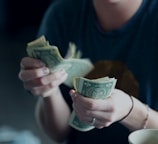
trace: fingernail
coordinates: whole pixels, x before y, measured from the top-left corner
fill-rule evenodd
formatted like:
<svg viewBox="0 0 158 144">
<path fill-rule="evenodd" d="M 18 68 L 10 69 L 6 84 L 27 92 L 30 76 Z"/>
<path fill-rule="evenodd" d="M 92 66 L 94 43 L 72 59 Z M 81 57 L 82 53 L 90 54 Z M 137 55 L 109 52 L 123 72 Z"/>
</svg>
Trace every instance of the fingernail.
<svg viewBox="0 0 158 144">
<path fill-rule="evenodd" d="M 49 74 L 49 69 L 45 67 L 43 68 L 43 72 L 45 75 Z"/>
<path fill-rule="evenodd" d="M 77 95 L 75 91 L 70 91 L 70 95 L 73 97 L 76 97 Z"/>
</svg>

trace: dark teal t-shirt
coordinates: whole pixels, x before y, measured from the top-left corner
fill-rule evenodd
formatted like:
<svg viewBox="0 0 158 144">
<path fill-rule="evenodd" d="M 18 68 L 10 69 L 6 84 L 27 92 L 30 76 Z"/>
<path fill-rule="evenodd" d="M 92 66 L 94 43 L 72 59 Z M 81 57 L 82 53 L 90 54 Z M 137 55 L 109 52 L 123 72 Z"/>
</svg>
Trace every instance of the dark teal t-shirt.
<svg viewBox="0 0 158 144">
<path fill-rule="evenodd" d="M 46 13 L 40 27 L 38 35 L 39 36 L 44 34 L 51 44 L 58 46 L 63 56 L 64 56 L 66 52 L 70 41 L 76 44 L 77 48 L 81 50 L 84 58 L 90 58 L 94 63 L 100 61 L 119 61 L 125 64 L 134 76 L 139 85 L 139 93 L 138 98 L 144 103 L 149 105 L 152 109 L 158 110 L 158 92 L 157 88 L 158 76 L 158 31 L 158 0 L 144 0 L 140 8 L 134 16 L 124 25 L 119 29 L 108 32 L 103 31 L 99 25 L 96 17 L 92 2 L 92 0 L 56 0 L 49 8 Z M 73 144 L 102 144 L 100 143 L 109 144 L 128 144 L 127 138 L 129 133 L 128 129 L 127 129 L 118 123 L 113 123 L 110 127 L 101 129 L 102 130 L 95 129 L 91 131 L 87 132 L 81 132 L 74 130 L 70 140 Z M 61 86 L 66 100 L 71 108 L 71 99 L 68 94 L 68 90 L 63 86 Z"/>
</svg>

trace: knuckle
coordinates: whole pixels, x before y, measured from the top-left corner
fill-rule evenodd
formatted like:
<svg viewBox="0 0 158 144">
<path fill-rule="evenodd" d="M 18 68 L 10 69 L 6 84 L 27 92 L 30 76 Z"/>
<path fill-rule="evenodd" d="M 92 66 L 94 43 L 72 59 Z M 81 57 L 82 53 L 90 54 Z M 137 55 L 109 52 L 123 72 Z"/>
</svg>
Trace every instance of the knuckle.
<svg viewBox="0 0 158 144">
<path fill-rule="evenodd" d="M 28 58 L 26 57 L 25 57 L 21 59 L 20 66 L 22 69 L 25 68 L 28 62 Z"/>
<path fill-rule="evenodd" d="M 95 104 L 92 102 L 88 102 L 87 105 L 87 107 L 91 110 L 95 109 Z"/>
<path fill-rule="evenodd" d="M 18 77 L 21 81 L 22 80 L 21 71 L 18 73 Z"/>
<path fill-rule="evenodd" d="M 106 120 L 106 122 L 111 123 L 113 122 L 115 117 L 113 116 L 115 115 L 110 115 Z"/>
<path fill-rule="evenodd" d="M 106 122 L 105 124 L 110 123 L 108 122 L 112 122 L 112 117 L 109 117 Z"/>
<path fill-rule="evenodd" d="M 47 83 L 47 79 L 45 77 L 41 77 L 40 79 L 39 77 L 39 84 L 41 85 L 45 85 Z"/>
<path fill-rule="evenodd" d="M 59 80 L 52 80 L 54 81 L 50 81 L 52 82 L 50 83 L 52 88 L 59 86 L 62 82 Z"/>
<path fill-rule="evenodd" d="M 112 102 L 111 105 L 110 103 L 108 108 L 110 112 L 114 112 L 118 109 L 116 107 Z"/>
<path fill-rule="evenodd" d="M 116 107 L 114 106 L 110 106 L 110 110 L 111 112 L 115 112 L 116 111 Z"/>
<path fill-rule="evenodd" d="M 58 72 L 54 72 L 53 74 L 52 72 L 53 79 L 56 79 L 54 80 L 61 78 L 60 74 Z"/>
<path fill-rule="evenodd" d="M 61 77 L 57 74 L 54 74 L 54 79 L 56 80 L 60 78 Z"/>
<path fill-rule="evenodd" d="M 23 81 L 26 79 L 25 73 L 22 71 L 20 71 L 18 75 L 18 78 Z"/>
<path fill-rule="evenodd" d="M 52 88 L 56 87 L 56 83 L 53 81 L 48 85 Z"/>
</svg>

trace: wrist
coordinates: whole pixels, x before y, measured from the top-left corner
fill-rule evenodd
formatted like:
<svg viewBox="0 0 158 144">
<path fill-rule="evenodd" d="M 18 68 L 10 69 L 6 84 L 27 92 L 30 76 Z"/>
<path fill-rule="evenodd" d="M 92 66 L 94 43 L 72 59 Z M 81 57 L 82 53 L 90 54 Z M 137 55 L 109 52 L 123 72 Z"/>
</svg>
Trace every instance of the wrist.
<svg viewBox="0 0 158 144">
<path fill-rule="evenodd" d="M 132 111 L 134 107 L 134 101 L 132 97 L 132 96 L 129 95 L 129 97 L 131 101 L 131 106 L 127 114 L 119 120 L 117 121 L 119 122 L 123 121 L 125 119 L 129 116 Z"/>
<path fill-rule="evenodd" d="M 145 128 L 148 128 L 149 126 L 150 110 L 151 112 L 150 108 L 145 105 L 137 99 L 135 97 L 131 97 L 133 98 L 134 106 L 131 112 L 128 116 L 129 117 L 127 117 L 121 121 L 119 121 L 120 123 L 126 127 L 131 131 Z"/>
<path fill-rule="evenodd" d="M 149 113 L 150 115 L 149 111 L 150 113 L 149 109 L 150 110 L 148 105 L 146 105 L 146 116 L 143 122 L 143 127 L 141 128 L 146 129 L 147 128 L 149 119 Z"/>
<path fill-rule="evenodd" d="M 60 89 L 59 87 L 56 87 L 50 90 L 45 92 L 42 96 L 44 99 L 50 97 L 55 97 L 61 94 Z"/>
</svg>

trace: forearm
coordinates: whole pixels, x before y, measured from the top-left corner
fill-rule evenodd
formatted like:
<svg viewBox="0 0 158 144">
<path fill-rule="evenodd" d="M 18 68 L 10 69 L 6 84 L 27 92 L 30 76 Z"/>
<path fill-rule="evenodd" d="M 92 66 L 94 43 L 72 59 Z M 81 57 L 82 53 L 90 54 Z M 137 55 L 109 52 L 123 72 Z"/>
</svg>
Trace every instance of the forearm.
<svg viewBox="0 0 158 144">
<path fill-rule="evenodd" d="M 158 113 L 150 108 L 146 108 L 148 107 L 144 104 L 140 102 L 140 101 L 133 97 L 134 105 L 134 106 L 131 112 L 128 117 L 121 121 L 120 123 L 122 124 L 131 130 L 131 131 L 139 129 L 143 129 L 144 127 L 145 125 L 146 127 L 147 128 L 154 128 L 152 129 L 158 128 L 158 121 L 157 123 L 158 117 Z"/>
<path fill-rule="evenodd" d="M 70 116 L 70 110 L 63 97 L 61 93 L 59 87 L 54 94 L 54 91 L 51 96 L 45 98 L 41 98 L 38 102 L 36 114 L 37 116 L 37 118 L 42 128 L 47 134 L 48 135 L 56 141 L 61 141 L 65 140 L 68 134 L 69 134 L 70 128 L 68 125 L 68 121 Z"/>
</svg>

